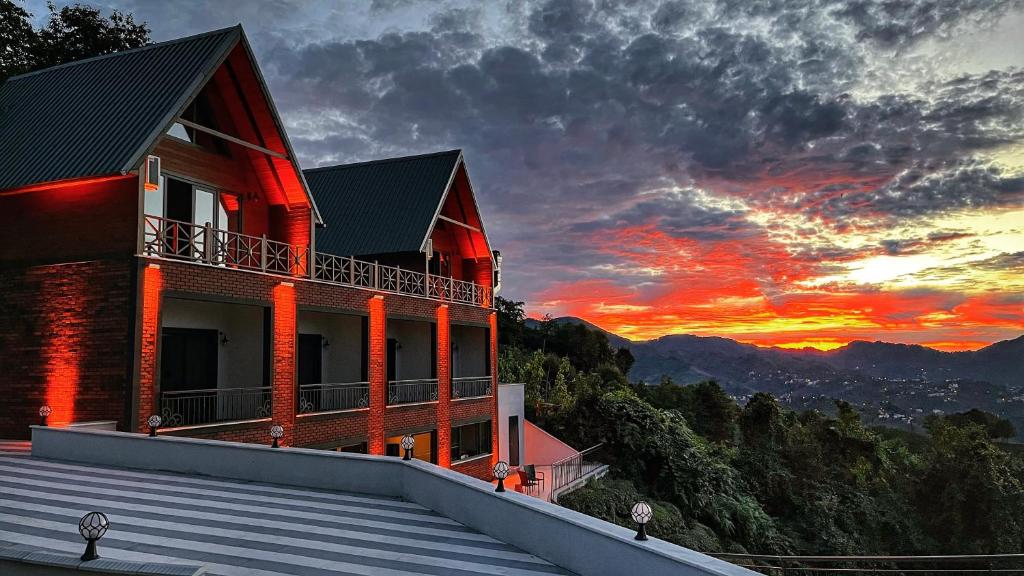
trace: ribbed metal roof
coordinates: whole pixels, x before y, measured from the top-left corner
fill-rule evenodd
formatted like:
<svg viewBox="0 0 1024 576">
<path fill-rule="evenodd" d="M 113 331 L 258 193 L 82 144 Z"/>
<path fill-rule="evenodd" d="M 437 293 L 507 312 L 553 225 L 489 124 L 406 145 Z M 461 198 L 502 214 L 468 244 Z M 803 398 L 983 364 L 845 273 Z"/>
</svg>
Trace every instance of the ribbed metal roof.
<svg viewBox="0 0 1024 576">
<path fill-rule="evenodd" d="M 133 169 L 147 148 L 200 87 L 241 36 L 240 26 L 62 65 L 10 78 L 0 85 L 0 190 L 59 180 L 109 175 Z"/>
<path fill-rule="evenodd" d="M 461 149 L 436 153 L 306 170 L 304 175 L 327 227 L 316 230 L 316 250 L 343 256 L 350 256 L 419 251 L 432 224 L 461 155 Z"/>
</svg>

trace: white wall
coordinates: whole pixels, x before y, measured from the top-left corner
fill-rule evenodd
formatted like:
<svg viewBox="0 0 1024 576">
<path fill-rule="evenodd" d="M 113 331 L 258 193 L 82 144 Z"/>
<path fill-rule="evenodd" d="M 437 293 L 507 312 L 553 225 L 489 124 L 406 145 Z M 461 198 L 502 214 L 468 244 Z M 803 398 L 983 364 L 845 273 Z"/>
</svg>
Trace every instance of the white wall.
<svg viewBox="0 0 1024 576">
<path fill-rule="evenodd" d="M 430 323 L 426 322 L 397 319 L 387 319 L 387 338 L 397 340 L 401 348 L 397 350 L 396 375 L 397 380 L 427 379 L 431 377 L 431 352 Z"/>
<path fill-rule="evenodd" d="M 532 423 L 524 421 L 524 454 L 525 460 L 524 464 L 549 465 L 578 453 L 576 449 L 562 442 L 545 431 Z"/>
<path fill-rule="evenodd" d="M 328 339 L 329 346 L 322 350 L 323 360 L 322 375 L 324 383 L 344 383 L 361 381 L 362 351 L 362 321 L 359 315 L 303 311 L 298 312 L 298 334 L 318 334 Z"/>
<path fill-rule="evenodd" d="M 519 464 L 524 465 L 530 463 L 525 460 L 525 431 L 524 384 L 499 384 L 498 390 L 499 459 L 507 462 L 511 462 L 509 454 L 509 416 L 518 416 L 519 424 Z"/>
<path fill-rule="evenodd" d="M 162 327 L 212 329 L 225 333 L 229 341 L 222 345 L 218 343 L 218 388 L 259 387 L 263 385 L 263 307 L 172 298 L 167 298 L 162 307 Z"/>
<path fill-rule="evenodd" d="M 483 376 L 487 375 L 486 356 L 486 350 L 487 342 L 485 338 L 486 330 L 481 327 L 452 324 L 451 329 L 452 344 L 458 346 L 458 352 L 453 351 L 453 370 L 452 377 L 462 377 Z"/>
</svg>

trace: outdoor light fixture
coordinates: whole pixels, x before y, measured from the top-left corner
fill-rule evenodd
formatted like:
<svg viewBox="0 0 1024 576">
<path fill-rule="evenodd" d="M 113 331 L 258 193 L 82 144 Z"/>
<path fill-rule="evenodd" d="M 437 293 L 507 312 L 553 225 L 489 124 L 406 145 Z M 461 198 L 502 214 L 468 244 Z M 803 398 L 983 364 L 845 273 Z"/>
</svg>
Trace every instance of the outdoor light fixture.
<svg viewBox="0 0 1024 576">
<path fill-rule="evenodd" d="M 326 349 L 327 348 L 330 346 L 330 343 L 327 337 L 322 337 L 322 347 Z"/>
<path fill-rule="evenodd" d="M 162 423 L 162 418 L 158 415 L 155 414 L 148 417 L 147 422 L 149 429 L 149 437 L 157 437 L 157 430 Z"/>
<path fill-rule="evenodd" d="M 41 420 L 41 426 L 47 426 L 47 417 L 52 413 L 52 409 L 49 405 L 44 405 L 40 407 L 38 412 Z"/>
<path fill-rule="evenodd" d="M 415 438 L 411 435 L 408 434 L 402 437 L 401 446 L 404 450 L 404 455 L 403 460 L 410 460 L 415 443 Z"/>
<path fill-rule="evenodd" d="M 631 517 L 639 526 L 638 531 L 635 537 L 636 540 L 647 540 L 646 530 L 645 526 L 651 519 L 653 515 L 652 509 L 650 507 L 646 502 L 642 502 L 635 503 L 631 510 Z"/>
<path fill-rule="evenodd" d="M 270 435 L 273 439 L 272 448 L 279 448 L 279 439 L 284 436 L 284 428 L 280 425 L 273 425 L 270 429 Z"/>
<path fill-rule="evenodd" d="M 510 469 L 509 464 L 505 461 L 498 461 L 493 468 L 493 475 L 498 481 L 496 492 L 505 492 L 504 479 L 508 477 L 510 473 Z"/>
<path fill-rule="evenodd" d="M 102 512 L 89 512 L 80 519 L 79 526 L 79 532 L 83 538 L 88 542 L 85 551 L 80 559 L 84 561 L 96 560 L 99 556 L 97 552 L 96 543 L 106 532 L 109 526 L 108 518 Z"/>
</svg>

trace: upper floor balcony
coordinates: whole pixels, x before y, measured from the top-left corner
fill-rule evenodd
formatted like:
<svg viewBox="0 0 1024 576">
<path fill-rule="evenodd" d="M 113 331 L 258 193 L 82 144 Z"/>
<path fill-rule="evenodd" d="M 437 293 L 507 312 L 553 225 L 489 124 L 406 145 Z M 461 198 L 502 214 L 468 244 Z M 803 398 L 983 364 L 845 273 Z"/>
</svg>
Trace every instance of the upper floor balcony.
<svg viewBox="0 0 1024 576">
<path fill-rule="evenodd" d="M 142 225 L 142 255 L 312 280 L 327 283 L 489 308 L 493 307 L 492 288 L 471 282 L 362 260 L 315 251 L 307 247 L 223 229 L 145 214 Z"/>
</svg>

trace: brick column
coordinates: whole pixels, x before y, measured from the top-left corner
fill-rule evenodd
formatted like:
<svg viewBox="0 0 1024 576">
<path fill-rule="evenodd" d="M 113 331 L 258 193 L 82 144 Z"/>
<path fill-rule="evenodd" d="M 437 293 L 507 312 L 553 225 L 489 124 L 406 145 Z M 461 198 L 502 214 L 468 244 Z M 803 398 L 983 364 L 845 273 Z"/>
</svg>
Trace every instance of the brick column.
<svg viewBox="0 0 1024 576">
<path fill-rule="evenodd" d="M 492 452 L 491 463 L 492 467 L 499 461 L 500 443 L 498 416 L 498 387 L 499 379 L 497 371 L 497 360 L 498 348 L 497 343 L 498 339 L 497 334 L 497 313 L 492 311 L 489 316 L 490 336 L 490 372 L 492 383 Z"/>
<path fill-rule="evenodd" d="M 385 450 L 384 441 L 384 418 L 387 390 L 386 373 L 386 316 L 383 296 L 377 295 L 371 297 L 368 304 L 369 314 L 369 361 L 368 365 L 369 393 L 370 401 L 368 419 L 368 454 L 383 455 Z"/>
<path fill-rule="evenodd" d="M 437 407 L 437 457 L 438 465 L 445 468 L 450 468 L 451 427 L 450 410 L 451 386 L 451 361 L 449 310 L 447 304 L 437 307 L 436 321 L 438 326 L 436 331 L 437 355 L 438 400 Z"/>
<path fill-rule="evenodd" d="M 296 297 L 294 285 L 289 282 L 282 282 L 273 288 L 273 315 L 272 350 L 273 356 L 272 367 L 272 407 L 273 423 L 284 427 L 285 435 L 281 443 L 285 445 L 293 444 L 294 440 L 296 405 L 295 391 L 296 385 Z"/>
<path fill-rule="evenodd" d="M 163 280 L 159 265 L 150 264 L 142 268 L 142 279 L 139 372 L 139 382 L 136 409 L 136 421 L 133 427 L 134 431 L 147 429 L 146 420 L 152 414 L 159 411 L 156 401 L 156 386 L 158 359 L 158 338 L 160 330 L 160 308 Z"/>
</svg>

